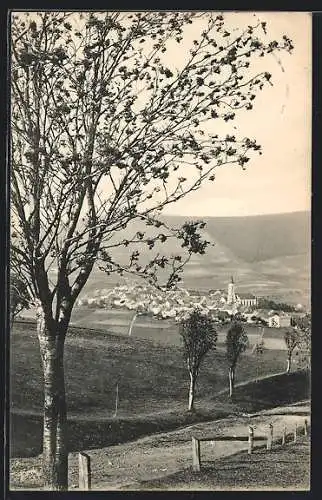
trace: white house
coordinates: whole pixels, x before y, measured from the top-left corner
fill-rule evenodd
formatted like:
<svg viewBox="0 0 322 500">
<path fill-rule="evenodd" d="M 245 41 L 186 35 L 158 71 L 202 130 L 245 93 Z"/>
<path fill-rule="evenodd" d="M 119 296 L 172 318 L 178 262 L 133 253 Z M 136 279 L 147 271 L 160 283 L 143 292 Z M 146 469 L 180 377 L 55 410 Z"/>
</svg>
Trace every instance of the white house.
<svg viewBox="0 0 322 500">
<path fill-rule="evenodd" d="M 254 323 L 253 317 L 256 316 L 254 313 L 243 313 L 244 318 L 246 318 L 247 323 Z"/>
<path fill-rule="evenodd" d="M 268 322 L 268 326 L 271 327 L 279 328 L 284 327 L 289 327 L 291 324 L 291 317 L 288 315 L 280 315 L 276 313 L 270 317 L 269 316 Z"/>
</svg>

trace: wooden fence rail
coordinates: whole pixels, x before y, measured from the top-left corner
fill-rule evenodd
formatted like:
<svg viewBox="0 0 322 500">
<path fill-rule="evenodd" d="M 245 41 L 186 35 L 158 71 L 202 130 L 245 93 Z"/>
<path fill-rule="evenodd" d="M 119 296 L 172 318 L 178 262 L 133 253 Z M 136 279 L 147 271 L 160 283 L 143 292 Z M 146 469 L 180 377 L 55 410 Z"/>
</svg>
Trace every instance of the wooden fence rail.
<svg viewBox="0 0 322 500">
<path fill-rule="evenodd" d="M 201 465 L 201 442 L 212 442 L 213 444 L 217 441 L 231 441 L 248 442 L 248 454 L 251 454 L 253 452 L 254 442 L 257 441 L 262 441 L 267 439 L 266 436 L 254 436 L 254 428 L 250 425 L 248 436 L 240 436 L 232 435 L 234 436 L 220 435 L 216 435 L 209 437 L 204 438 L 200 438 L 192 437 L 192 466 L 194 471 L 200 471 Z"/>
<path fill-rule="evenodd" d="M 192 467 L 194 471 L 200 471 L 201 467 L 201 442 L 212 442 L 213 445 L 217 441 L 231 441 L 248 442 L 248 454 L 252 454 L 254 446 L 254 442 L 261 441 L 266 441 L 266 449 L 271 450 L 273 445 L 274 431 L 274 427 L 272 423 L 270 423 L 268 429 L 267 436 L 258 436 L 254 435 L 254 427 L 249 425 L 248 436 L 224 435 L 214 435 L 210 437 L 202 437 L 198 438 L 194 436 L 192 438 Z M 296 442 L 300 426 L 296 422 L 293 432 L 293 442 Z M 281 444 L 286 445 L 287 433 L 287 429 L 284 425 Z M 303 432 L 306 437 L 308 434 L 308 422 L 306 418 L 304 421 Z"/>
<path fill-rule="evenodd" d="M 266 436 L 256 436 L 254 433 L 254 426 L 249 426 L 247 436 L 225 435 L 214 435 L 210 437 L 204 437 L 198 438 L 194 436 L 192 438 L 192 466 L 194 471 L 200 471 L 201 467 L 201 442 L 212 442 L 213 445 L 218 441 L 232 441 L 247 442 L 248 446 L 247 450 L 248 454 L 252 454 L 254 447 L 254 443 L 260 441 L 266 441 L 266 449 L 271 451 L 273 443 L 274 432 L 273 423 L 269 424 L 268 432 Z M 91 459 L 86 453 L 80 452 L 78 456 L 79 458 L 79 490 L 91 490 Z M 296 443 L 300 427 L 297 422 L 293 428 L 293 442 Z M 282 445 L 286 445 L 287 435 L 287 427 L 284 426 L 282 434 Z M 304 420 L 303 432 L 305 436 L 308 436 L 308 419 Z"/>
</svg>

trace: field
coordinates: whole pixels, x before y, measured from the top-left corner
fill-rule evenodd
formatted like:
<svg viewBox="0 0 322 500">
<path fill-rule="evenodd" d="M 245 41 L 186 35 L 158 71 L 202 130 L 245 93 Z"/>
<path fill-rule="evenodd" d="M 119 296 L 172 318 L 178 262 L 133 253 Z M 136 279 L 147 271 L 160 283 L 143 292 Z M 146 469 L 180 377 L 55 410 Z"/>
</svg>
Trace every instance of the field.
<svg viewBox="0 0 322 500">
<path fill-rule="evenodd" d="M 119 336 L 128 336 L 129 326 L 133 317 L 134 312 L 124 309 L 106 309 L 94 308 L 82 306 L 74 308 L 71 320 L 72 326 L 88 329 L 102 330 L 107 333 Z M 178 330 L 178 326 L 173 320 L 159 320 L 150 316 L 138 316 L 135 322 L 132 331 L 132 336 L 136 338 L 148 339 L 163 344 L 175 346 L 180 346 L 181 342 Z M 270 349 L 281 350 L 285 350 L 285 344 L 283 338 L 286 328 L 265 328 L 264 337 L 265 346 Z M 261 329 L 255 325 L 245 324 L 251 347 L 256 342 L 261 334 Z M 227 325 L 222 327 L 217 325 L 218 337 L 218 349 L 223 348 L 223 343 L 225 339 L 227 329 Z M 29 320 L 34 318 L 34 311 L 26 311 L 23 316 Z"/>
<path fill-rule="evenodd" d="M 212 419 L 245 410 L 249 402 L 227 400 L 227 368 L 223 346 L 219 344 L 217 351 L 209 354 L 206 358 L 198 380 L 196 398 L 196 413 L 191 415 L 186 410 L 187 405 L 188 375 L 180 346 L 149 339 L 112 335 L 110 331 L 71 327 L 67 338 L 65 361 L 71 449 L 96 448 L 125 441 L 145 434 L 178 427 L 192 422 Z M 40 451 L 41 439 L 42 380 L 39 353 L 34 323 L 28 322 L 17 322 L 11 334 L 11 406 L 12 410 L 11 437 L 11 456 L 37 455 Z M 243 382 L 282 372 L 285 367 L 285 351 L 268 349 L 260 356 L 252 354 L 250 349 L 242 357 L 237 370 L 237 382 Z M 119 405 L 117 418 L 113 418 L 116 383 L 119 388 Z M 220 400 L 216 397 L 224 391 Z"/>
</svg>

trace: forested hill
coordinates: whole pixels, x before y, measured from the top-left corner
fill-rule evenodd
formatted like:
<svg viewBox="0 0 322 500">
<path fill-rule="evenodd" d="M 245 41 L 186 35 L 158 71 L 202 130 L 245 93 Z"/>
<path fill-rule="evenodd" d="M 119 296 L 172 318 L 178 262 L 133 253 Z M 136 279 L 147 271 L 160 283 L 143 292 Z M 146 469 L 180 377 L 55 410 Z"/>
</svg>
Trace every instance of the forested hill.
<svg viewBox="0 0 322 500">
<path fill-rule="evenodd" d="M 309 212 L 295 212 L 291 213 L 240 217 L 209 217 L 202 219 L 207 222 L 207 232 L 213 239 L 233 252 L 236 257 L 243 259 L 248 262 L 255 262 L 274 258 L 282 256 L 286 256 L 307 254 L 310 246 L 310 233 L 311 221 Z M 181 217 L 170 217 L 169 220 L 178 219 L 179 224 Z"/>
</svg>

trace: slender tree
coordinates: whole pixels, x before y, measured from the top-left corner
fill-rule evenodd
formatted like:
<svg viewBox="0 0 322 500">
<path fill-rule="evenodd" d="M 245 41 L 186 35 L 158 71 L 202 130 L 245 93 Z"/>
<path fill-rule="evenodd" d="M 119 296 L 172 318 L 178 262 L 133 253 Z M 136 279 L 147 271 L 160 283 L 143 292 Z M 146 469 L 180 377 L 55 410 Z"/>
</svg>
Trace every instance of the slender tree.
<svg viewBox="0 0 322 500">
<path fill-rule="evenodd" d="M 292 359 L 295 348 L 299 346 L 300 340 L 299 332 L 294 328 L 287 330 L 284 335 L 284 338 L 287 350 L 287 362 L 286 373 L 289 373 L 291 369 Z"/>
<path fill-rule="evenodd" d="M 237 364 L 241 354 L 247 349 L 248 345 L 248 339 L 247 334 L 242 324 L 235 321 L 228 330 L 226 338 L 226 355 L 228 363 L 229 387 L 229 396 L 232 397 L 233 395 L 235 380 L 235 375 Z"/>
<path fill-rule="evenodd" d="M 312 346 L 311 331 L 311 314 L 305 314 L 304 316 L 295 319 L 294 324 L 299 337 L 299 342 L 298 346 L 300 354 L 300 362 L 304 368 L 310 369 L 311 365 L 311 350 Z"/>
<path fill-rule="evenodd" d="M 96 264 L 106 272 L 133 273 L 158 286 L 160 282 L 160 270 L 167 273 L 166 287 L 175 286 L 186 263 L 193 253 L 204 253 L 207 245 L 198 232 L 205 224 L 188 222 L 181 228 L 170 228 L 160 216 L 162 209 L 199 188 L 203 182 L 214 180 L 214 170 L 221 165 L 237 164 L 243 169 L 254 151 L 261 151 L 254 139 L 215 132 L 216 125 L 234 120 L 239 111 L 252 109 L 257 93 L 272 79 L 269 73 L 252 71 L 252 63 L 259 57 L 280 50 L 292 51 L 292 43 L 285 35 L 281 41 L 268 40 L 264 21 L 234 32 L 227 29 L 223 16 L 215 13 L 155 12 L 128 13 L 124 12 L 76 13 L 47 11 L 35 13 L 13 12 L 11 27 L 11 164 L 12 250 L 29 285 L 31 296 L 38 301 L 37 329 L 44 374 L 44 426 L 43 449 L 45 489 L 67 490 L 66 404 L 64 376 L 64 344 L 74 304 Z M 199 37 L 183 50 L 180 69 L 167 64 L 166 54 L 186 41 L 185 34 L 193 22 L 201 27 Z M 182 248 L 178 254 L 167 256 L 159 248 L 168 238 L 176 238 Z M 149 261 L 141 263 L 139 249 L 143 244 L 154 252 Z M 129 249 L 128 260 L 118 259 L 120 246 Z M 134 233 L 126 240 L 121 232 L 132 227 Z M 137 230 L 134 221 L 139 221 L 143 229 Z"/>
<path fill-rule="evenodd" d="M 210 314 L 202 312 L 198 309 L 194 309 L 186 318 L 182 319 L 179 325 L 179 330 L 183 343 L 183 348 L 184 358 L 186 361 L 190 379 L 189 391 L 188 410 L 191 411 L 194 409 L 194 402 L 196 382 L 198 377 L 201 363 L 208 352 L 216 348 L 217 334 L 215 327 L 215 324 Z"/>
</svg>

